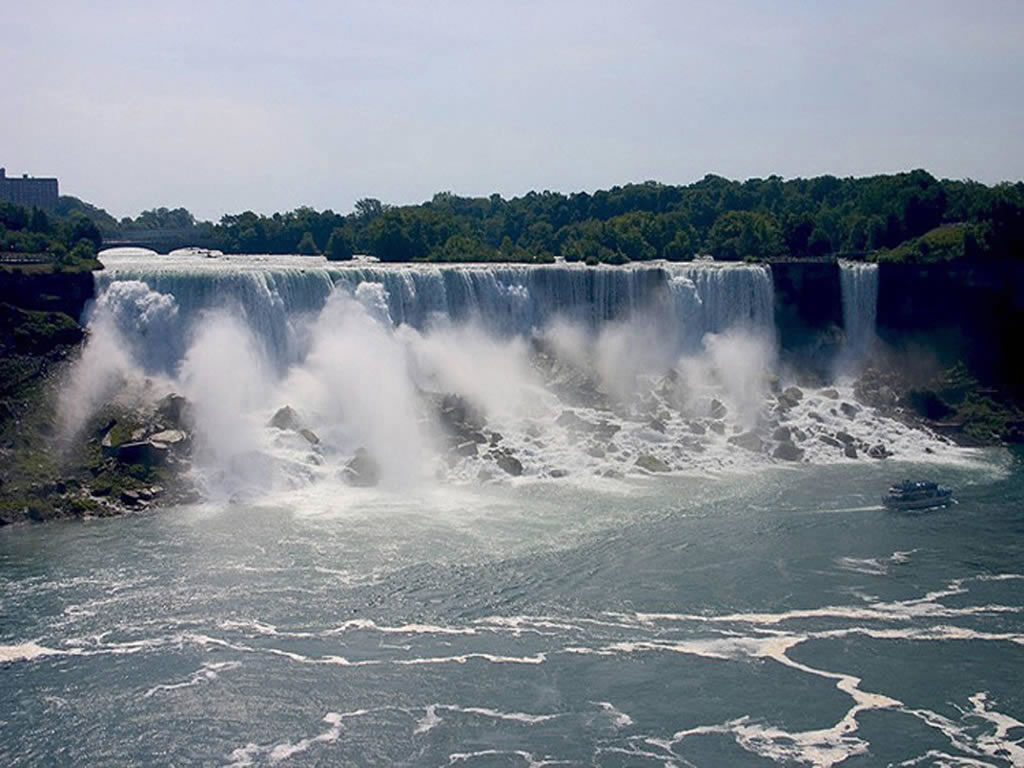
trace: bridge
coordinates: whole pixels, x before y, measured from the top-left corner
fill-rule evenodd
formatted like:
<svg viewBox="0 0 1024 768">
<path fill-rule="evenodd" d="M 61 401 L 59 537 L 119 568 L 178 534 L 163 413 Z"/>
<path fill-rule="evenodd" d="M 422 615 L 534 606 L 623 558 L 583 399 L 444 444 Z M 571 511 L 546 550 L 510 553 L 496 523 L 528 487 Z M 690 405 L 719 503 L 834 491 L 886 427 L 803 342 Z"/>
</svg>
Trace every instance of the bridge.
<svg viewBox="0 0 1024 768">
<path fill-rule="evenodd" d="M 103 237 L 102 249 L 125 247 L 147 248 L 162 253 L 166 253 L 179 248 L 192 247 L 211 248 L 215 245 L 212 233 L 207 233 L 197 228 L 180 228 L 176 229 L 152 229 L 124 230 L 115 235 Z"/>
</svg>

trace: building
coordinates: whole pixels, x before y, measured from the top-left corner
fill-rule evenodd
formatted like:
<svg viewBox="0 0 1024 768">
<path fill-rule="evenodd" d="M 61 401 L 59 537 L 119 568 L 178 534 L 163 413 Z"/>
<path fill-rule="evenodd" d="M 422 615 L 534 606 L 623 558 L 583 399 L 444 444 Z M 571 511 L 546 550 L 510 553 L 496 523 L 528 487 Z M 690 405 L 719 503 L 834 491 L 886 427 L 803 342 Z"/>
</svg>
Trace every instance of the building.
<svg viewBox="0 0 1024 768">
<path fill-rule="evenodd" d="M 8 202 L 27 207 L 37 207 L 41 209 L 51 211 L 56 208 L 58 199 L 58 180 L 54 178 L 30 178 L 27 174 L 19 178 L 7 178 L 5 168 L 0 168 L 0 202 Z"/>
</svg>

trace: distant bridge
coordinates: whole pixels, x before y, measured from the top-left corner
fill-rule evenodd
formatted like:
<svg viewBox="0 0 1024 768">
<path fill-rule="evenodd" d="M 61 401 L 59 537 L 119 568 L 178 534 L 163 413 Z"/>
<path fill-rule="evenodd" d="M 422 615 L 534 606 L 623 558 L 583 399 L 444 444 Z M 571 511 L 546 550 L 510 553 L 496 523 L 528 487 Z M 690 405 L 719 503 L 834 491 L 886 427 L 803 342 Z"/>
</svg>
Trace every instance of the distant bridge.
<svg viewBox="0 0 1024 768">
<path fill-rule="evenodd" d="M 105 236 L 102 243 L 102 248 L 132 247 L 145 248 L 164 253 L 177 249 L 191 246 L 205 248 L 213 247 L 214 243 L 212 236 L 194 228 L 178 228 L 180 229 L 126 230 L 112 236 Z"/>
</svg>

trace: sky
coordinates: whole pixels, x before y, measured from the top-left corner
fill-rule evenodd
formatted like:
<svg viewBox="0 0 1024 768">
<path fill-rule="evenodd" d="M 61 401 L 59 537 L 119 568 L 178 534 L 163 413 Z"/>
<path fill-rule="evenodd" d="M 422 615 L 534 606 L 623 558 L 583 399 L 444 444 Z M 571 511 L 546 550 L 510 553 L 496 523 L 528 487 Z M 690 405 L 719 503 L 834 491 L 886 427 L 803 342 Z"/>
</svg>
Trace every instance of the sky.
<svg viewBox="0 0 1024 768">
<path fill-rule="evenodd" d="M 690 183 L 710 173 L 741 179 L 766 176 L 861 175 L 925 168 L 937 176 L 993 182 L 1024 179 L 1024 3 L 1019 0 L 710 0 L 547 0 L 380 0 L 373 2 L 226 0 L 143 2 L 51 0 L 45 3 L 6 3 L 2 11 L 0 161 L 10 175 L 58 176 L 62 192 L 90 201 L 120 217 L 158 206 L 185 207 L 204 220 L 246 210 L 267 213 L 307 205 L 346 213 L 364 196 L 395 204 L 418 203 L 443 190 L 465 195 L 520 195 L 532 190 L 589 191 L 634 182 Z"/>
</svg>

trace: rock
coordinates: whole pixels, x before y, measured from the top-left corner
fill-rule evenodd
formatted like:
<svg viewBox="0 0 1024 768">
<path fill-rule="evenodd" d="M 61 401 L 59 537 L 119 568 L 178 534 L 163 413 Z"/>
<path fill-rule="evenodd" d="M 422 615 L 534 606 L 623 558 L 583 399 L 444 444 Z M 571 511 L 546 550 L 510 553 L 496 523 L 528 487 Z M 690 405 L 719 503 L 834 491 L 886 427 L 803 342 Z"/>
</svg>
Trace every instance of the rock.
<svg viewBox="0 0 1024 768">
<path fill-rule="evenodd" d="M 472 457 L 478 455 L 478 448 L 476 447 L 480 444 L 473 440 L 467 440 L 457 445 L 454 450 L 458 455 L 466 457 Z"/>
<path fill-rule="evenodd" d="M 653 418 L 647 423 L 647 427 L 652 430 L 664 434 L 667 428 L 665 423 L 657 418 Z"/>
<path fill-rule="evenodd" d="M 773 456 L 778 459 L 789 461 L 800 461 L 804 455 L 804 450 L 796 446 L 792 441 L 786 440 L 780 442 L 773 452 Z"/>
<path fill-rule="evenodd" d="M 556 424 L 572 431 L 592 432 L 597 430 L 597 425 L 587 421 L 578 416 L 574 411 L 564 409 L 556 420 Z"/>
<path fill-rule="evenodd" d="M 858 453 L 856 447 L 852 444 L 847 443 L 844 447 L 844 455 L 849 458 L 854 459 L 858 459 Z"/>
<path fill-rule="evenodd" d="M 694 434 L 698 435 L 702 435 L 706 434 L 707 428 L 701 423 L 697 421 L 690 421 L 688 424 L 689 430 Z"/>
<path fill-rule="evenodd" d="M 292 430 L 297 431 L 302 428 L 301 420 L 294 409 L 287 405 L 280 408 L 272 417 L 267 425 L 282 430 Z"/>
<path fill-rule="evenodd" d="M 868 449 L 868 454 L 871 458 L 878 459 L 884 459 L 893 454 L 882 444 L 880 443 L 873 446 Z"/>
<path fill-rule="evenodd" d="M 139 492 L 135 490 L 123 490 L 120 495 L 120 500 L 124 503 L 130 506 L 137 506 L 142 505 L 143 501 Z"/>
<path fill-rule="evenodd" d="M 184 448 L 188 444 L 189 440 L 188 436 L 184 431 L 175 429 L 168 429 L 154 434 L 150 436 L 149 440 L 153 442 L 163 443 L 174 449 Z"/>
<path fill-rule="evenodd" d="M 304 438 L 312 445 L 318 445 L 320 441 L 319 437 L 311 430 L 307 428 L 302 428 L 297 431 Z"/>
<path fill-rule="evenodd" d="M 146 441 L 130 442 L 117 446 L 115 457 L 119 462 L 126 464 L 138 464 L 148 466 L 156 466 L 164 464 L 168 457 L 169 451 L 168 444 L 147 440 Z"/>
<path fill-rule="evenodd" d="M 782 394 L 788 399 L 798 403 L 803 399 L 804 393 L 800 388 L 793 386 L 785 388 Z"/>
<path fill-rule="evenodd" d="M 730 437 L 727 441 L 730 444 L 735 445 L 754 452 L 761 452 L 763 445 L 761 438 L 755 432 L 745 432 Z"/>
<path fill-rule="evenodd" d="M 818 435 L 818 440 L 830 446 L 838 448 L 842 448 L 843 444 L 838 440 L 828 435 L 820 434 L 822 435 Z"/>
<path fill-rule="evenodd" d="M 180 394 L 172 393 L 163 398 L 157 403 L 156 410 L 157 417 L 164 423 L 176 428 L 185 428 L 191 426 L 192 418 L 191 406 L 188 400 Z"/>
<path fill-rule="evenodd" d="M 898 397 L 895 391 L 888 385 L 883 385 L 877 392 L 877 400 L 880 405 L 887 407 L 892 407 L 898 405 Z"/>
<path fill-rule="evenodd" d="M 845 401 L 840 404 L 839 409 L 847 418 L 854 419 L 857 414 L 860 410 L 860 408 Z"/>
<path fill-rule="evenodd" d="M 669 465 L 661 459 L 649 454 L 641 454 L 635 461 L 635 465 L 649 472 L 666 472 L 670 471 Z"/>
<path fill-rule="evenodd" d="M 726 430 L 725 424 L 721 421 L 713 421 L 709 424 L 709 428 L 714 432 L 720 435 L 724 435 Z"/>
<path fill-rule="evenodd" d="M 728 411 L 727 407 L 722 402 L 717 399 L 713 398 L 710 404 L 709 414 L 712 419 L 722 419 L 727 415 Z"/>
<path fill-rule="evenodd" d="M 509 475 L 518 477 L 522 475 L 523 469 L 522 463 L 508 451 L 499 451 L 495 453 L 494 459 L 497 466 Z"/>
<path fill-rule="evenodd" d="M 489 439 L 489 443 L 492 447 L 496 445 L 503 440 L 503 435 L 499 433 L 495 432 L 491 432 Z"/>
<path fill-rule="evenodd" d="M 560 468 L 549 470 L 548 474 L 550 478 L 562 478 L 568 476 L 568 471 Z"/>
<path fill-rule="evenodd" d="M 605 458 L 606 454 L 605 449 L 598 445 L 591 445 L 586 449 L 586 453 L 590 456 L 596 458 Z"/>
<path fill-rule="evenodd" d="M 377 486 L 380 473 L 378 462 L 361 446 L 356 452 L 353 458 L 346 465 L 342 471 L 342 475 L 346 482 L 353 486 L 362 487 Z"/>
<path fill-rule="evenodd" d="M 484 428 L 484 416 L 462 396 L 454 394 L 447 394 L 442 397 L 438 414 L 443 428 L 450 434 L 459 435 L 472 431 L 478 432 Z"/>
<path fill-rule="evenodd" d="M 824 397 L 830 399 L 835 400 L 839 398 L 839 394 L 837 390 L 833 388 L 826 388 L 819 391 L 819 394 Z"/>
<path fill-rule="evenodd" d="M 784 426 L 779 426 L 773 431 L 772 438 L 777 441 L 782 442 L 790 441 L 792 436 L 792 431 L 790 427 Z"/>
<path fill-rule="evenodd" d="M 854 437 L 848 433 L 844 431 L 840 430 L 835 433 L 835 438 L 841 442 L 846 445 L 852 445 L 856 442 Z"/>
<path fill-rule="evenodd" d="M 807 440 L 807 433 L 800 428 L 794 426 L 791 430 L 791 436 L 794 441 L 801 442 Z"/>
<path fill-rule="evenodd" d="M 819 413 L 812 411 L 807 413 L 807 417 L 819 423 L 823 423 L 824 419 Z"/>
</svg>

